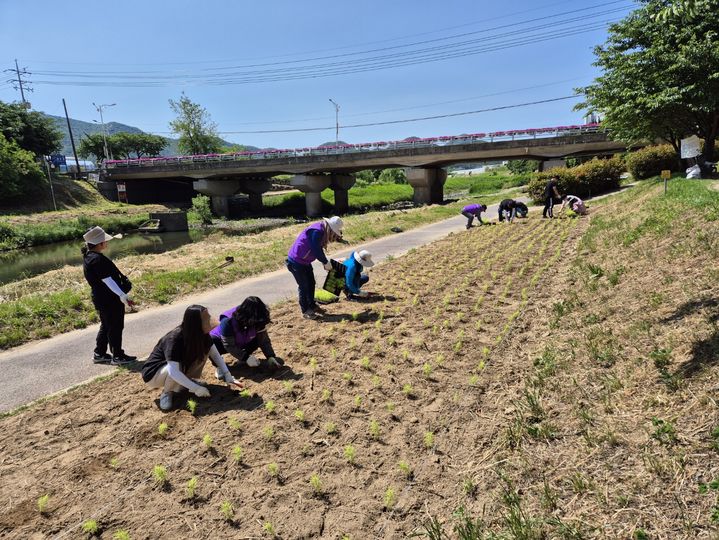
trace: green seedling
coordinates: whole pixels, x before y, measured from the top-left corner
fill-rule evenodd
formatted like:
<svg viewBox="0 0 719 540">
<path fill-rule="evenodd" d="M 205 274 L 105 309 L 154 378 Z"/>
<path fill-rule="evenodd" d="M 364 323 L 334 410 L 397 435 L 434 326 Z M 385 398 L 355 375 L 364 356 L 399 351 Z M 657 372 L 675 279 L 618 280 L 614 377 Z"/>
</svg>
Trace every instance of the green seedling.
<svg viewBox="0 0 719 540">
<path fill-rule="evenodd" d="M 299 422 L 304 424 L 306 421 L 304 412 L 300 409 L 298 409 L 294 411 L 294 415 L 295 417 Z"/>
<path fill-rule="evenodd" d="M 320 399 L 320 402 L 324 402 L 328 403 L 332 401 L 332 391 L 328 389 L 324 389 L 322 393 L 322 395 Z"/>
<path fill-rule="evenodd" d="M 435 437 L 433 432 L 427 431 L 424 435 L 424 440 L 423 438 L 425 448 L 431 449 L 434 447 L 435 441 Z"/>
<path fill-rule="evenodd" d="M 370 421 L 369 428 L 369 432 L 371 437 L 376 440 L 380 438 L 381 430 L 380 425 L 378 421 L 374 419 Z"/>
<path fill-rule="evenodd" d="M 195 414 L 197 406 L 197 402 L 193 399 L 188 399 L 186 405 L 187 408 L 189 412 L 193 415 Z"/>
<path fill-rule="evenodd" d="M 232 503 L 229 501 L 223 501 L 220 506 L 220 512 L 224 520 L 229 522 L 234 519 L 234 509 Z"/>
<path fill-rule="evenodd" d="M 387 509 L 391 509 L 396 505 L 397 501 L 397 497 L 395 492 L 393 488 L 389 487 L 385 492 L 384 497 L 384 507 Z"/>
<path fill-rule="evenodd" d="M 283 386 L 285 390 L 288 394 L 293 394 L 294 392 L 294 383 L 291 381 L 283 381 Z"/>
<path fill-rule="evenodd" d="M 481 372 L 482 371 L 485 369 L 486 365 L 484 360 L 480 360 L 480 361 L 477 366 L 477 370 Z"/>
<path fill-rule="evenodd" d="M 316 371 L 318 367 L 318 362 L 316 358 L 315 357 L 311 357 L 309 361 L 309 365 L 312 371 Z"/>
<path fill-rule="evenodd" d="M 241 425 L 240 421 L 236 418 L 229 418 L 228 420 L 228 424 L 230 428 L 234 430 L 239 431 L 241 430 Z"/>
<path fill-rule="evenodd" d="M 436 358 L 436 364 L 441 367 L 444 365 L 445 359 L 444 355 L 442 354 L 438 354 Z"/>
<path fill-rule="evenodd" d="M 332 360 L 336 360 L 338 355 L 336 348 L 333 347 L 330 352 L 330 359 Z"/>
<path fill-rule="evenodd" d="M 352 320 L 355 322 L 359 320 L 360 314 L 359 312 L 353 312 L 351 315 Z"/>
<path fill-rule="evenodd" d="M 327 422 L 325 425 L 325 430 L 327 434 L 332 435 L 337 433 L 337 427 L 335 423 L 333 422 Z"/>
<path fill-rule="evenodd" d="M 263 430 L 263 435 L 267 441 L 271 441 L 273 439 L 274 435 L 274 431 L 272 427 L 270 426 L 266 426 Z"/>
<path fill-rule="evenodd" d="M 37 506 L 38 510 L 41 514 L 45 514 L 46 513 L 49 501 L 49 494 L 46 494 L 38 498 L 37 502 Z"/>
<path fill-rule="evenodd" d="M 430 363 L 426 362 L 423 365 L 422 371 L 425 378 L 429 379 L 432 375 L 433 369 Z"/>
<path fill-rule="evenodd" d="M 186 490 L 187 498 L 190 499 L 194 499 L 198 481 L 197 477 L 192 477 L 188 482 L 186 486 Z"/>
<path fill-rule="evenodd" d="M 389 346 L 391 347 L 395 345 L 396 341 L 396 338 L 393 336 L 389 336 L 387 341 Z"/>
<path fill-rule="evenodd" d="M 309 482 L 312 488 L 314 493 L 318 495 L 322 494 L 322 488 L 321 481 L 318 474 L 316 473 L 315 473 L 311 475 Z"/>
<path fill-rule="evenodd" d="M 403 460 L 399 462 L 398 467 L 402 475 L 408 479 L 412 478 L 412 471 L 411 467 L 407 462 Z"/>
<path fill-rule="evenodd" d="M 386 365 L 386 369 L 389 374 L 393 373 L 395 368 L 394 364 L 390 362 L 389 361 Z"/>
<path fill-rule="evenodd" d="M 279 466 L 274 462 L 273 462 L 269 464 L 267 468 L 269 476 L 273 478 L 277 478 L 279 475 Z"/>
<path fill-rule="evenodd" d="M 100 527 L 97 521 L 98 520 L 90 519 L 83 522 L 82 527 L 82 532 L 89 535 L 97 535 L 100 531 Z"/>
<path fill-rule="evenodd" d="M 462 488 L 465 494 L 469 496 L 474 496 L 477 490 L 477 486 L 472 478 L 468 477 L 463 480 L 462 484 Z"/>
<path fill-rule="evenodd" d="M 115 469 L 119 468 L 120 462 L 119 464 L 119 459 L 115 457 L 114 457 L 109 460 L 109 466 L 114 469 Z"/>
<path fill-rule="evenodd" d="M 205 434 L 202 439 L 203 444 L 207 450 L 208 450 L 212 449 L 213 441 L 212 437 L 208 434 Z"/>
<path fill-rule="evenodd" d="M 490 354 L 490 350 L 489 348 L 485 346 L 482 350 L 482 354 L 481 352 L 483 358 L 486 359 L 488 358 Z"/>
<path fill-rule="evenodd" d="M 355 460 L 356 456 L 356 451 L 353 445 L 348 445 L 344 447 L 344 456 L 348 463 L 353 464 Z"/>
<path fill-rule="evenodd" d="M 243 454 L 244 456 L 243 450 L 241 446 L 238 445 L 233 447 L 232 452 L 232 456 L 235 462 L 237 463 L 241 463 L 243 459 Z"/>
<path fill-rule="evenodd" d="M 475 374 L 471 376 L 469 380 L 469 384 L 472 386 L 476 386 L 479 382 L 479 380 L 480 380 L 478 375 Z"/>
<path fill-rule="evenodd" d="M 265 403 L 264 407 L 268 414 L 273 414 L 275 413 L 276 405 L 274 401 L 273 400 L 269 400 Z"/>
<path fill-rule="evenodd" d="M 405 349 L 402 352 L 402 357 L 404 361 L 407 361 L 409 358 L 409 351 Z"/>
<path fill-rule="evenodd" d="M 155 465 L 152 470 L 152 475 L 157 485 L 161 487 L 165 486 L 167 482 L 167 470 L 164 466 L 160 465 Z"/>
<path fill-rule="evenodd" d="M 381 382 L 381 377 L 378 375 L 373 375 L 373 377 L 371 379 L 372 385 L 376 388 L 377 388 L 381 387 L 382 381 Z"/>
<path fill-rule="evenodd" d="M 169 429 L 169 427 L 167 423 L 163 422 L 158 425 L 157 433 L 158 432 L 159 437 L 165 437 Z"/>
<path fill-rule="evenodd" d="M 274 526 L 271 522 L 264 522 L 262 526 L 263 531 L 269 535 L 270 535 L 275 538 L 276 534 L 276 530 Z"/>
<path fill-rule="evenodd" d="M 395 410 L 396 406 L 397 405 L 393 402 L 387 402 L 385 406 L 388 411 L 388 412 L 392 412 Z"/>
<path fill-rule="evenodd" d="M 354 408 L 357 409 L 361 407 L 362 402 L 362 398 L 360 395 L 356 395 L 354 399 Z"/>
<path fill-rule="evenodd" d="M 377 330 L 380 330 L 381 328 L 381 320 L 377 320 L 376 322 L 375 320 L 375 325 L 374 325 Z"/>
<path fill-rule="evenodd" d="M 455 353 L 459 353 L 461 351 L 463 344 L 461 340 L 456 342 L 453 348 L 453 350 Z"/>
<path fill-rule="evenodd" d="M 353 375 L 352 374 L 348 372 L 344 372 L 342 375 L 342 377 L 348 384 L 352 384 Z"/>
<path fill-rule="evenodd" d="M 371 370 L 369 357 L 365 356 L 360 361 L 360 367 L 366 370 Z"/>
<path fill-rule="evenodd" d="M 414 395 L 414 391 L 412 385 L 409 383 L 407 383 L 403 385 L 402 392 L 408 398 L 413 396 Z"/>
<path fill-rule="evenodd" d="M 131 540 L 130 534 L 127 531 L 123 530 L 117 530 L 113 535 L 112 539 L 115 540 Z"/>
<path fill-rule="evenodd" d="M 239 396 L 242 398 L 250 398 L 252 394 L 251 393 L 249 389 L 244 389 L 239 392 Z"/>
</svg>

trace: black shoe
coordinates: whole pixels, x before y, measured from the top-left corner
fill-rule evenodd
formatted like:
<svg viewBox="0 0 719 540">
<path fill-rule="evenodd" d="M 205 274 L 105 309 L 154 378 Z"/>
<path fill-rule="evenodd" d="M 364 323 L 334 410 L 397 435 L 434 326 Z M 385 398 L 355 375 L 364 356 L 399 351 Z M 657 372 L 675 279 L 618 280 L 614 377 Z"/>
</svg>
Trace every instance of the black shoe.
<svg viewBox="0 0 719 540">
<path fill-rule="evenodd" d="M 113 357 L 109 364 L 113 365 L 124 365 L 136 361 L 137 357 L 128 355 L 124 353 L 121 355 Z"/>
<path fill-rule="evenodd" d="M 94 353 L 93 356 L 93 363 L 97 364 L 101 364 L 108 363 L 112 360 L 112 356 L 106 353 L 101 355 Z"/>
</svg>

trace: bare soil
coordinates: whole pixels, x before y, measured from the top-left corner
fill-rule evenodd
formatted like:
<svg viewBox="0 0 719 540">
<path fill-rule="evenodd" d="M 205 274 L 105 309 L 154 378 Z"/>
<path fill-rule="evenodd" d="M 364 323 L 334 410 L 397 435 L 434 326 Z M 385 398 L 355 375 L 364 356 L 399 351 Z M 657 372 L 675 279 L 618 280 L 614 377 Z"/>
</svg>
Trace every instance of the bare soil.
<svg viewBox="0 0 719 540">
<path fill-rule="evenodd" d="M 630 246 L 579 243 L 589 224 L 589 219 L 543 221 L 533 218 L 513 225 L 483 227 L 460 233 L 372 269 L 368 301 L 332 304 L 321 322 L 302 320 L 293 302 L 273 307 L 271 334 L 277 352 L 287 360 L 286 369 L 272 376 L 232 367 L 252 394 L 246 397 L 217 383 L 209 366 L 204 371 L 213 397 L 200 400 L 194 416 L 183 405 L 166 415 L 157 408 L 158 391 L 146 389 L 136 372 L 128 372 L 72 391 L 0 421 L 0 508 L 0 538 L 83 538 L 81 522 L 97 518 L 106 539 L 122 528 L 134 538 L 270 538 L 269 522 L 279 538 L 402 538 L 420 529 L 429 516 L 437 516 L 449 534 L 458 506 L 483 522 L 483 531 L 507 538 L 632 538 L 640 529 L 651 538 L 713 538 L 718 532 L 711 519 L 717 491 L 700 492 L 699 483 L 713 481 L 719 470 L 712 429 L 719 423 L 715 398 L 719 310 L 716 261 L 693 230 L 676 230 L 660 241 L 647 235 Z M 624 202 L 604 204 L 591 219 L 622 211 Z M 159 487 L 151 474 L 154 465 L 166 466 L 168 483 Z M 655 358 L 667 358 L 669 378 L 660 376 Z M 186 485 L 192 476 L 198 479 L 195 497 L 187 497 Z M 232 503 L 234 514 L 227 520 L 219 510 L 224 501 Z M 38 512 L 37 498 L 49 493 L 46 513 Z M 344 456 L 348 444 L 356 451 L 353 465 Z M 232 456 L 236 445 L 243 450 L 240 464 Z M 161 421 L 170 426 L 165 436 L 157 434 Z M 270 463 L 278 464 L 277 478 L 267 472 Z M 317 491 L 309 482 L 316 473 L 321 485 Z M 205 433 L 212 437 L 211 449 L 202 443 Z"/>
</svg>

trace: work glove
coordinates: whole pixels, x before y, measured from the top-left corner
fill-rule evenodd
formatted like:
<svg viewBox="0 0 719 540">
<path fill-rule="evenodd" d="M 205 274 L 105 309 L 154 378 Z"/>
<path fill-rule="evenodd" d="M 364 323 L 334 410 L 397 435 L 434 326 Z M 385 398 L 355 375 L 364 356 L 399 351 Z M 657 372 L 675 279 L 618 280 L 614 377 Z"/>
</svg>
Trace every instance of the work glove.
<svg viewBox="0 0 719 540">
<path fill-rule="evenodd" d="M 331 261 L 328 260 L 323 266 L 325 270 L 329 272 L 330 271 L 333 269 L 331 262 Z"/>
<path fill-rule="evenodd" d="M 232 384 L 234 385 L 241 386 L 241 385 L 237 379 L 228 371 L 225 372 L 220 375 L 220 380 L 221 380 L 228 384 Z"/>
<path fill-rule="evenodd" d="M 124 295 L 120 296 L 120 299 L 125 306 L 129 307 L 132 305 L 134 305 L 134 302 L 130 301 L 127 295 L 128 294 L 122 294 Z"/>
<path fill-rule="evenodd" d="M 210 393 L 208 389 L 202 386 L 199 386 L 198 388 L 192 391 L 193 394 L 198 397 L 209 397 Z"/>
</svg>

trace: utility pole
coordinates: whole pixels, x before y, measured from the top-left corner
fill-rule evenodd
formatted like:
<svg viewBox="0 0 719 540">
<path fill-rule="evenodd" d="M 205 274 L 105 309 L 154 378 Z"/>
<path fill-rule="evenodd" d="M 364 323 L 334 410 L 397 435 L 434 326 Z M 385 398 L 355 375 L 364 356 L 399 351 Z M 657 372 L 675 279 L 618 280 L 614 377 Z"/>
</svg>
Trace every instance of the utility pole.
<svg viewBox="0 0 719 540">
<path fill-rule="evenodd" d="M 96 109 L 99 112 L 101 120 L 101 126 L 103 137 L 105 158 L 106 162 L 109 158 L 109 155 L 107 143 L 107 136 L 103 116 L 103 108 L 115 106 L 115 103 L 111 104 L 107 104 L 97 105 L 93 101 L 93 105 Z"/>
<path fill-rule="evenodd" d="M 339 142 L 339 125 L 338 118 L 339 110 L 340 108 L 338 104 L 330 98 L 329 101 L 334 105 L 336 114 L 336 144 L 340 143 Z"/>
<path fill-rule="evenodd" d="M 6 69 L 5 72 L 15 72 L 15 78 L 7 80 L 7 82 L 11 83 L 16 90 L 20 89 L 21 98 L 24 108 L 29 109 L 30 105 L 25 98 L 25 90 L 31 93 L 33 89 L 28 86 L 31 81 L 23 80 L 23 76 L 31 75 L 31 73 L 27 71 L 27 67 L 20 70 L 16 58 L 15 61 L 15 68 Z"/>
<path fill-rule="evenodd" d="M 47 173 L 53 202 L 54 210 L 57 211 L 57 207 L 51 173 L 49 165 L 47 156 L 43 156 L 43 160 L 45 163 Z"/>
<path fill-rule="evenodd" d="M 75 145 L 74 139 L 70 123 L 66 105 L 64 97 L 62 100 L 66 118 L 67 125 L 74 157 L 76 165 L 76 170 L 74 178 L 79 178 L 80 172 L 80 167 Z"/>
</svg>

